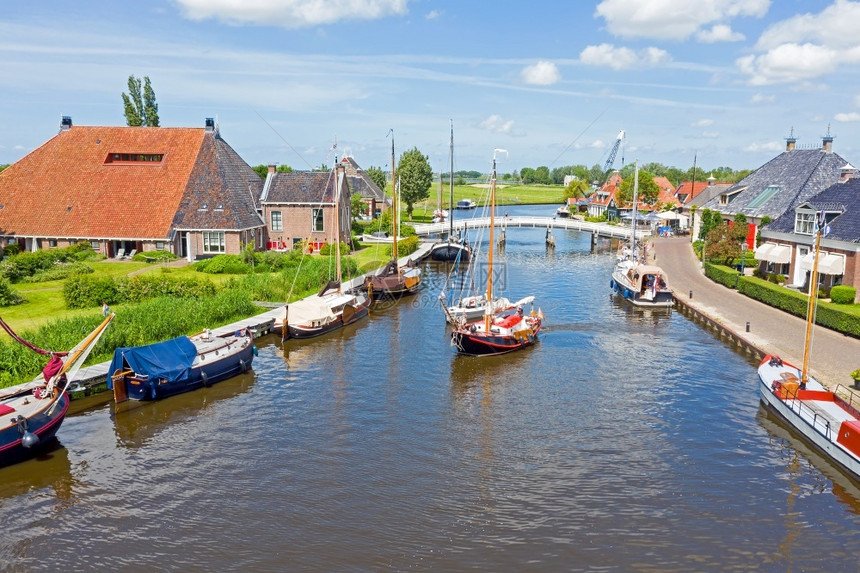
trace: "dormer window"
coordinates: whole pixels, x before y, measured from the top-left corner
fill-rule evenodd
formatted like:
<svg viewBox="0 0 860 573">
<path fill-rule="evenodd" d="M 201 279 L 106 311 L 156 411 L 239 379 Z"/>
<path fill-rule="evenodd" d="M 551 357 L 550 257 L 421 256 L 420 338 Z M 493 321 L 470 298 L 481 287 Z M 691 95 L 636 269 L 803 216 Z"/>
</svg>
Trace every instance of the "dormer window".
<svg viewBox="0 0 860 573">
<path fill-rule="evenodd" d="M 813 231 L 816 217 L 816 213 L 813 211 L 801 211 L 796 211 L 795 228 L 795 233 L 805 235 L 813 235 Z"/>
<path fill-rule="evenodd" d="M 164 154 L 150 153 L 109 153 L 104 162 L 106 164 L 117 164 L 156 165 L 162 162 Z"/>
<path fill-rule="evenodd" d="M 208 209 L 208 203 L 203 203 L 199 209 L 197 210 L 204 211 Z"/>
</svg>

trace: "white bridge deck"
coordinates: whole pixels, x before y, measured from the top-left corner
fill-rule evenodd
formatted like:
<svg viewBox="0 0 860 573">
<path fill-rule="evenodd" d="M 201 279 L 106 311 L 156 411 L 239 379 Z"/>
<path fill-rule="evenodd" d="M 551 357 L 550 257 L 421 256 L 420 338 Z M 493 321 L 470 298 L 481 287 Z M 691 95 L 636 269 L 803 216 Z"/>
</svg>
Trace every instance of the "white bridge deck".
<svg viewBox="0 0 860 573">
<path fill-rule="evenodd" d="M 530 216 L 511 216 L 507 217 L 495 217 L 494 227 L 501 228 L 538 228 L 563 229 L 584 232 L 607 238 L 630 239 L 632 234 L 632 228 L 600 223 L 585 222 L 577 219 Z M 457 219 L 453 220 L 453 230 L 460 231 L 475 229 L 488 228 L 490 223 L 489 217 L 474 217 L 476 218 Z M 422 223 L 413 223 L 417 236 L 427 236 L 447 233 L 451 224 L 447 222 L 426 224 Z M 637 237 L 645 238 L 651 234 L 648 229 L 636 229 Z"/>
</svg>

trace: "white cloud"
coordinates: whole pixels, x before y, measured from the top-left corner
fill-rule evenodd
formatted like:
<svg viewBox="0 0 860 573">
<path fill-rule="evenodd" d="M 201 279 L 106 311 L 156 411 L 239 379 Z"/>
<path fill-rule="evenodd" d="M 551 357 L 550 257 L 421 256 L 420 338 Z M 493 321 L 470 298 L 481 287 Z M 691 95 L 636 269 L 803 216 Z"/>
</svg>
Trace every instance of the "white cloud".
<svg viewBox="0 0 860 573">
<path fill-rule="evenodd" d="M 596 46 L 587 46 L 580 54 L 580 62 L 587 65 L 602 66 L 618 70 L 629 69 L 637 67 L 653 67 L 671 61 L 671 56 L 664 50 L 652 47 L 647 48 L 638 52 L 626 47 L 616 47 L 611 44 L 604 43 Z"/>
<path fill-rule="evenodd" d="M 701 30 L 697 32 L 696 37 L 699 42 L 706 43 L 729 42 L 741 41 L 745 39 L 745 36 L 741 33 L 732 31 L 730 26 L 722 24 L 718 24 L 713 26 L 710 30 Z"/>
<path fill-rule="evenodd" d="M 443 12 L 434 9 L 425 15 L 425 19 L 429 20 L 433 20 L 438 18 L 442 16 Z"/>
<path fill-rule="evenodd" d="M 696 121 L 691 124 L 692 127 L 705 127 L 710 126 L 714 124 L 714 121 L 711 119 L 702 119 L 697 121 Z"/>
<path fill-rule="evenodd" d="M 778 142 L 768 142 L 764 143 L 755 143 L 748 145 L 743 148 L 743 151 L 750 152 L 777 152 L 783 150 L 783 145 Z"/>
<path fill-rule="evenodd" d="M 854 102 L 855 106 L 856 106 L 860 107 L 860 95 L 856 96 L 855 97 Z"/>
<path fill-rule="evenodd" d="M 860 39 L 856 31 L 856 23 L 860 17 L 860 2 L 848 0 L 838 0 L 817 14 L 805 13 L 776 23 L 763 32 L 755 47 L 760 54 L 747 56 L 736 61 L 740 71 L 749 75 L 749 84 L 756 85 L 796 82 L 816 87 L 808 81 L 833 72 L 843 65 L 860 63 Z"/>
<path fill-rule="evenodd" d="M 514 122 L 513 120 L 503 120 L 501 116 L 494 114 L 479 123 L 478 128 L 495 133 L 508 134 L 512 133 Z"/>
<path fill-rule="evenodd" d="M 841 122 L 855 122 L 860 121 L 860 113 L 856 112 L 851 112 L 849 113 L 837 113 L 834 117 L 835 120 Z"/>
<path fill-rule="evenodd" d="M 769 94 L 769 95 L 758 93 L 754 95 L 749 100 L 751 104 L 755 104 L 772 103 L 776 101 L 775 95 Z"/>
<path fill-rule="evenodd" d="M 599 139 L 593 141 L 588 147 L 595 149 L 603 149 L 607 147 L 606 143 Z"/>
<path fill-rule="evenodd" d="M 212 18 L 232 24 L 245 25 L 269 25 L 296 28 L 318 26 L 351 19 L 372 20 L 394 15 L 403 15 L 407 13 L 407 5 L 410 0 L 255 0 L 251 2 L 244 0 L 175 0 L 182 8 L 186 16 L 193 20 L 203 20 Z"/>
<path fill-rule="evenodd" d="M 717 139 L 720 137 L 720 133 L 715 131 L 703 131 L 700 135 L 701 138 L 708 139 Z"/>
<path fill-rule="evenodd" d="M 595 15 L 606 20 L 608 30 L 614 35 L 629 38 L 652 38 L 664 40 L 668 38 L 680 40 L 686 39 L 710 24 L 721 24 L 733 18 L 743 16 L 762 17 L 767 13 L 771 0 L 698 0 L 694 2 L 687 0 L 650 0 L 646 2 L 639 0 L 603 0 L 597 5 Z"/>
<path fill-rule="evenodd" d="M 525 84 L 536 85 L 551 85 L 557 83 L 561 78 L 560 72 L 554 63 L 547 61 L 539 61 L 538 63 L 525 68 L 521 71 L 521 75 Z"/>
</svg>

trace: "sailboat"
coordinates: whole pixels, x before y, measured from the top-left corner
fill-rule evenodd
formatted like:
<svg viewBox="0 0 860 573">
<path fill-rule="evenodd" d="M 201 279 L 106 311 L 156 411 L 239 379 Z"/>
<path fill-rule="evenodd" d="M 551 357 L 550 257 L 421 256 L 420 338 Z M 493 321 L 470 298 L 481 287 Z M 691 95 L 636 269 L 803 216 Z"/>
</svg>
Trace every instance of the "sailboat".
<svg viewBox="0 0 860 573">
<path fill-rule="evenodd" d="M 761 401 L 774 410 L 795 429 L 831 459 L 851 474 L 854 479 L 860 479 L 860 401 L 855 401 L 852 393 L 838 384 L 835 391 L 829 391 L 809 374 L 812 336 L 817 306 L 818 276 L 818 267 L 821 238 L 828 232 L 825 212 L 821 211 L 817 217 L 814 231 L 816 235 L 807 306 L 806 328 L 802 368 L 798 368 L 775 355 L 766 355 L 758 367 Z M 846 400 L 842 395 L 851 397 Z"/>
<path fill-rule="evenodd" d="M 362 288 L 374 299 L 382 297 L 395 297 L 416 293 L 421 285 L 421 270 L 415 266 L 411 258 L 405 267 L 400 267 L 398 260 L 397 243 L 399 228 L 398 214 L 399 210 L 399 183 L 396 177 L 394 141 L 393 128 L 390 132 L 392 139 L 391 162 L 394 199 L 391 211 L 392 215 L 392 259 L 377 273 L 366 275 Z"/>
<path fill-rule="evenodd" d="M 674 297 L 672 289 L 668 285 L 668 280 L 665 272 L 659 266 L 647 264 L 646 260 L 640 260 L 636 238 L 636 225 L 638 194 L 638 160 L 635 165 L 634 179 L 632 232 L 630 244 L 619 253 L 617 262 L 610 281 L 610 287 L 635 306 L 656 308 L 663 307 L 670 307 L 674 305 Z"/>
<path fill-rule="evenodd" d="M 521 305 L 514 313 L 506 314 L 496 310 L 493 289 L 493 241 L 496 177 L 496 158 L 494 153 L 490 192 L 490 229 L 489 242 L 491 246 L 488 250 L 486 302 L 485 313 L 482 319 L 472 322 L 458 321 L 452 329 L 452 343 L 461 354 L 479 356 L 505 354 L 536 344 L 543 319 L 541 311 L 525 314 Z M 447 315 L 449 309 L 443 306 Z M 449 323 L 454 321 L 449 317 Z"/>
<path fill-rule="evenodd" d="M 316 295 L 288 304 L 285 309 L 284 316 L 276 320 L 272 330 L 277 334 L 281 334 L 282 338 L 310 338 L 324 334 L 353 323 L 368 316 L 370 300 L 364 293 L 357 289 L 345 292 L 342 289 L 342 274 L 340 250 L 340 205 L 341 183 L 343 177 L 342 168 L 335 159 L 336 168 L 332 171 L 335 179 L 334 204 L 334 221 L 336 253 L 336 280 L 328 282 Z"/>
<path fill-rule="evenodd" d="M 471 248 L 466 241 L 464 236 L 461 240 L 454 240 L 453 221 L 454 199 L 454 178 L 453 147 L 454 143 L 453 136 L 453 121 L 451 125 L 450 146 L 450 190 L 449 227 L 448 236 L 445 241 L 434 244 L 429 253 L 430 258 L 435 261 L 454 262 L 465 262 L 469 261 L 471 254 Z"/>
<path fill-rule="evenodd" d="M 6 323 L 0 320 L 0 324 L 12 338 L 38 353 L 53 356 L 44 368 L 40 377 L 28 383 L 0 390 L 0 467 L 31 457 L 50 441 L 59 429 L 68 411 L 70 398 L 66 391 L 77 372 L 115 316 L 110 312 L 99 326 L 69 352 L 56 352 L 40 349 L 16 335 Z"/>
</svg>

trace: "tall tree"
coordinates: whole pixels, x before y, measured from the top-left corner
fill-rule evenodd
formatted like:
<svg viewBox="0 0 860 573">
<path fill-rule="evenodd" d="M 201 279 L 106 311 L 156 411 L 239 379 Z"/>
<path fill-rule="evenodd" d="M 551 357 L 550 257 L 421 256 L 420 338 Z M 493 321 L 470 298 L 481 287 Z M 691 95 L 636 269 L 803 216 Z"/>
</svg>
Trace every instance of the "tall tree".
<svg viewBox="0 0 860 573">
<path fill-rule="evenodd" d="M 407 205 L 407 213 L 411 221 L 414 204 L 429 197 L 429 190 L 432 184 L 432 170 L 428 162 L 428 157 L 423 155 L 416 147 L 403 153 L 397 166 L 396 173 L 400 181 L 400 190 L 401 200 Z"/>
<path fill-rule="evenodd" d="M 159 127 L 158 105 L 157 105 L 154 91 L 151 85 L 149 77 L 145 76 L 143 80 L 143 88 L 141 92 L 141 80 L 133 75 L 129 75 L 128 84 L 129 94 L 123 93 L 124 112 L 128 126 L 138 126 Z"/>
<path fill-rule="evenodd" d="M 659 187 L 654 181 L 654 177 L 652 173 L 640 170 L 638 174 L 638 194 L 637 201 L 651 205 L 654 205 L 659 197 Z M 623 180 L 616 195 L 616 199 L 620 206 L 625 206 L 632 205 L 634 178 L 632 172 L 630 176 Z"/>
<path fill-rule="evenodd" d="M 371 166 L 365 172 L 376 185 L 384 192 L 385 188 L 386 180 L 386 176 L 381 167 Z"/>
</svg>

